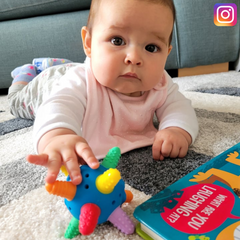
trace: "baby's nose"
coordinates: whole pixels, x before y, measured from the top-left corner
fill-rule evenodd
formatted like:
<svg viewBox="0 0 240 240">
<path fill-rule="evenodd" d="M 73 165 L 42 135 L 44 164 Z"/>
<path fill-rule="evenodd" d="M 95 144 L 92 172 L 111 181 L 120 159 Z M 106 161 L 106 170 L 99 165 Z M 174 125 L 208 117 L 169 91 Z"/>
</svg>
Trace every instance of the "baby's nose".
<svg viewBox="0 0 240 240">
<path fill-rule="evenodd" d="M 130 65 L 128 64 L 138 65 L 136 66 L 141 66 L 143 63 L 142 57 L 141 56 L 140 51 L 135 48 L 131 48 L 133 49 L 130 49 L 125 58 L 125 64 Z"/>
</svg>

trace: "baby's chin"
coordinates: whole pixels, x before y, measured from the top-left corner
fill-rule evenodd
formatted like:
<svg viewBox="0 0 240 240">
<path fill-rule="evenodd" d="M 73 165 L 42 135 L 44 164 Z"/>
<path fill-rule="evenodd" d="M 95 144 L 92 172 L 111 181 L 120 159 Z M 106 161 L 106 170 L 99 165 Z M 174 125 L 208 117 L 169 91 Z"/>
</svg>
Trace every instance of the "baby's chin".
<svg viewBox="0 0 240 240">
<path fill-rule="evenodd" d="M 130 83 L 126 84 L 112 86 L 104 86 L 118 93 L 128 96 L 137 97 L 142 96 L 144 92 L 151 90 L 147 88 L 141 85 L 142 86 L 137 86 Z"/>
<path fill-rule="evenodd" d="M 117 88 L 113 89 L 111 88 L 112 90 L 116 92 L 126 96 L 137 97 L 142 96 L 143 91 L 138 90 L 134 91 L 126 91 L 126 89 L 115 89 Z"/>
<path fill-rule="evenodd" d="M 128 93 L 121 93 L 121 94 L 132 97 L 138 97 L 142 96 L 142 91 L 136 91 L 138 92 Z"/>
</svg>

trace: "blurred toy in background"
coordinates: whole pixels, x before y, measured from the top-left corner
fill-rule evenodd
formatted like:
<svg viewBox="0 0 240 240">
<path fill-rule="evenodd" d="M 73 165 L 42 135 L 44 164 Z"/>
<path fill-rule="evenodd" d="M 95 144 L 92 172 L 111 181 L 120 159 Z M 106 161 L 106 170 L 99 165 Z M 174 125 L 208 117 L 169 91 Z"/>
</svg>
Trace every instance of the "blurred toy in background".
<svg viewBox="0 0 240 240">
<path fill-rule="evenodd" d="M 120 172 L 116 169 L 121 155 L 120 149 L 117 146 L 111 149 L 103 160 L 98 169 L 92 169 L 86 165 L 81 165 L 82 182 L 76 186 L 70 182 L 70 177 L 68 176 L 66 181 L 57 181 L 52 184 L 46 184 L 46 190 L 51 194 L 57 195 L 65 198 L 65 203 L 68 209 L 73 216 L 71 221 L 63 237 L 71 239 L 81 233 L 83 235 L 88 235 L 92 234 L 97 224 L 100 224 L 104 222 L 109 221 L 121 231 L 126 234 L 131 234 L 135 231 L 135 226 L 125 212 L 119 207 L 125 202 L 130 202 L 133 197 L 132 193 L 128 190 L 125 190 L 125 184 L 121 177 Z M 62 171 L 66 174 L 66 170 L 63 167 Z"/>
</svg>

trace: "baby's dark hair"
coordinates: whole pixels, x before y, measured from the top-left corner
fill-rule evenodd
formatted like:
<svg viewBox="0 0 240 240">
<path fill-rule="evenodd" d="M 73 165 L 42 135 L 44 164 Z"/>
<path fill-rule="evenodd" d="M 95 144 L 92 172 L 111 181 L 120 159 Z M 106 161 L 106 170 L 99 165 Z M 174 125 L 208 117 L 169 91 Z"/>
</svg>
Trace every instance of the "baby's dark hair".
<svg viewBox="0 0 240 240">
<path fill-rule="evenodd" d="M 92 0 L 89 15 L 87 25 L 87 27 L 90 33 L 91 33 L 95 16 L 100 5 L 103 0 Z M 173 22 L 175 21 L 176 13 L 175 7 L 173 1 L 174 0 L 137 0 L 139 1 L 143 1 L 152 3 L 161 4 L 170 8 L 171 11 L 173 16 Z M 173 28 L 172 30 L 169 39 L 169 44 L 170 46 L 172 40 Z M 127 0 L 130 1 L 132 0 Z"/>
</svg>

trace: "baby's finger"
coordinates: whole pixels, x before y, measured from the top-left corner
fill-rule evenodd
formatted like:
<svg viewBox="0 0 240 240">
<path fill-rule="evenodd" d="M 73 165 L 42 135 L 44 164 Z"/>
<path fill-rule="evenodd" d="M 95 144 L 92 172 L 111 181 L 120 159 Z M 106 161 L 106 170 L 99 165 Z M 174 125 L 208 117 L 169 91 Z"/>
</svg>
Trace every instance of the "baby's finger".
<svg viewBox="0 0 240 240">
<path fill-rule="evenodd" d="M 164 160 L 164 157 L 161 153 L 159 159 L 162 160 Z"/>
<path fill-rule="evenodd" d="M 153 159 L 157 160 L 161 159 L 159 160 L 162 160 L 165 158 L 161 155 L 161 151 L 162 143 L 163 141 L 161 140 L 159 141 L 154 141 L 152 148 L 152 153 Z"/>
<path fill-rule="evenodd" d="M 53 153 L 49 154 L 48 163 L 47 165 L 48 171 L 45 181 L 48 183 L 52 183 L 56 181 L 57 177 L 61 167 L 62 163 L 62 159 L 60 154 L 56 152 L 51 152 Z"/>
<path fill-rule="evenodd" d="M 80 170 L 77 157 L 75 152 L 71 150 L 67 149 L 65 149 L 65 150 L 61 152 L 62 156 L 62 161 L 63 159 L 64 164 L 66 167 L 73 184 L 77 185 L 81 183 L 82 179 L 80 172 Z"/>
<path fill-rule="evenodd" d="M 37 165 L 46 166 L 47 166 L 48 162 L 48 155 L 46 154 L 41 154 L 37 155 L 28 155 L 26 158 L 29 163 Z"/>
<path fill-rule="evenodd" d="M 163 142 L 161 150 L 161 154 L 165 157 L 169 157 L 173 147 L 172 144 L 166 141 L 164 142 Z"/>
<path fill-rule="evenodd" d="M 173 145 L 170 155 L 171 158 L 177 158 L 179 156 L 180 148 L 178 146 L 174 145 Z"/>
<path fill-rule="evenodd" d="M 188 151 L 188 147 L 182 147 L 179 152 L 179 158 L 181 158 L 185 157 Z"/>
<path fill-rule="evenodd" d="M 76 144 L 76 149 L 75 149 L 77 153 L 87 164 L 88 165 L 93 169 L 97 169 L 99 166 L 99 162 L 96 158 L 91 149 L 87 143 L 80 142 Z"/>
</svg>

